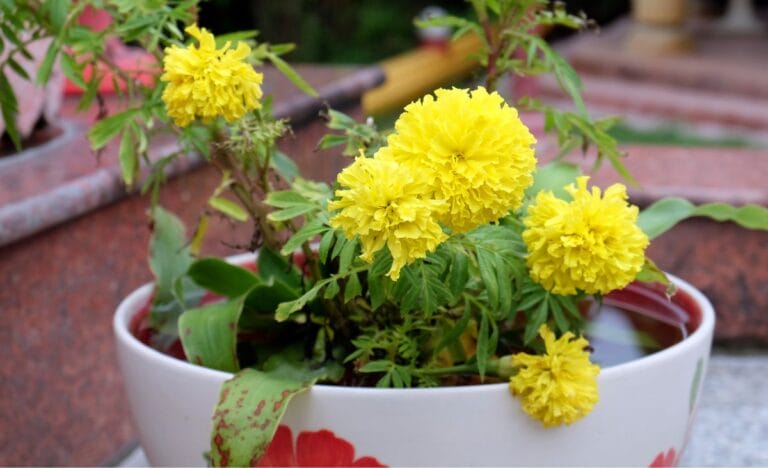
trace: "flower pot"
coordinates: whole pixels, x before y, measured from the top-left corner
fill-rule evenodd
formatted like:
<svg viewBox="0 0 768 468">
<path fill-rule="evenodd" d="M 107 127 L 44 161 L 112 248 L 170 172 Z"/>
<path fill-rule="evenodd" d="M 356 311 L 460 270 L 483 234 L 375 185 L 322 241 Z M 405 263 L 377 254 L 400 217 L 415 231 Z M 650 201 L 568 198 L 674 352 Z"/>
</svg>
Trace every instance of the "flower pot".
<svg viewBox="0 0 768 468">
<path fill-rule="evenodd" d="M 602 370 L 598 380 L 600 400 L 590 415 L 568 426 L 546 428 L 523 413 L 519 401 L 511 396 L 506 383 L 425 389 L 377 389 L 317 385 L 292 400 L 266 458 L 264 464 L 283 465 L 294 461 L 312 465 L 371 465 L 380 464 L 408 466 L 497 465 L 645 465 L 674 462 L 683 450 L 710 351 L 715 314 L 709 301 L 687 282 L 673 278 L 681 291 L 676 300 L 688 316 L 691 333 L 682 342 L 647 356 Z M 232 375 L 190 364 L 163 354 L 144 345 L 129 332 L 130 318 L 148 302 L 153 286 L 145 285 L 128 296 L 118 307 L 114 320 L 118 355 L 130 401 L 144 451 L 152 465 L 204 466 L 203 453 L 209 450 L 210 422 L 221 384 Z"/>
</svg>

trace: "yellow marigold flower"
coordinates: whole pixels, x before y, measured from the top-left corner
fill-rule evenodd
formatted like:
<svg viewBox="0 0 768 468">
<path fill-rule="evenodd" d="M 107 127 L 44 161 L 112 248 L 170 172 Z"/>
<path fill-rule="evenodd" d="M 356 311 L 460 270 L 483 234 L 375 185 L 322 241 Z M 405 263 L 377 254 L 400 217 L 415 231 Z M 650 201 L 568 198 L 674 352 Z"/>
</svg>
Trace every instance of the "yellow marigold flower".
<svg viewBox="0 0 768 468">
<path fill-rule="evenodd" d="M 515 109 L 506 105 L 498 92 L 489 93 L 480 87 L 471 92 L 465 89 L 439 89 L 434 93 L 408 105 L 395 124 L 395 132 L 388 137 L 388 146 L 381 150 L 381 157 L 394 160 L 412 167 L 434 187 L 434 198 L 448 201 L 448 209 L 439 220 L 455 232 L 466 232 L 482 224 L 495 221 L 521 205 L 525 189 L 532 184 L 536 161 L 532 146 L 537 142 L 526 126 L 521 122 Z"/>
<path fill-rule="evenodd" d="M 208 120 L 220 116 L 231 122 L 240 118 L 247 112 L 260 107 L 262 74 L 255 71 L 251 65 L 243 60 L 251 53 L 250 47 L 243 42 L 239 42 L 236 49 L 230 49 L 229 42 L 221 49 L 216 49 L 214 36 L 206 30 L 193 25 L 184 30 L 199 41 L 199 47 L 192 45 L 186 48 L 171 46 L 165 50 L 164 72 L 160 80 L 168 82 L 162 98 L 166 105 L 168 114 L 180 127 L 184 127 L 198 117 Z"/>
<path fill-rule="evenodd" d="M 638 208 L 627 203 L 626 187 L 619 183 L 609 187 L 602 196 L 599 187 L 586 188 L 589 177 L 583 176 L 578 178 L 576 185 L 572 184 L 566 188 L 573 200 L 569 202 L 559 199 L 549 192 L 539 192 L 524 221 L 526 228 L 522 236 L 529 253 L 527 262 L 532 278 L 549 290 L 558 294 L 576 294 L 578 289 L 588 294 L 604 294 L 624 287 L 636 278 L 645 261 L 644 251 L 649 242 L 647 237 L 637 225 Z"/>
<path fill-rule="evenodd" d="M 336 190 L 337 200 L 329 203 L 330 210 L 340 210 L 330 221 L 331 226 L 343 230 L 346 236 L 351 239 L 358 235 L 362 245 L 362 259 L 371 262 L 375 253 L 386 245 L 394 260 L 388 276 L 397 281 L 402 267 L 434 250 L 447 237 L 434 216 L 445 209 L 445 201 L 430 199 L 431 189 L 421 177 L 415 177 L 411 171 L 393 161 L 387 161 L 376 158 L 372 159 L 361 156 L 354 163 L 343 170 L 336 179 L 341 185 L 349 188 Z"/>
<path fill-rule="evenodd" d="M 545 355 L 531 355 L 521 352 L 512 357 L 513 365 L 521 368 L 510 380 L 510 392 L 521 397 L 524 411 L 547 427 L 571 423 L 587 415 L 598 401 L 597 376 L 600 370 L 598 366 L 589 361 L 589 353 L 584 349 L 590 344 L 583 337 L 575 338 L 574 333 L 568 332 L 557 340 L 554 334 L 545 324 L 540 327 L 539 332 L 544 341 L 546 350 Z"/>
</svg>

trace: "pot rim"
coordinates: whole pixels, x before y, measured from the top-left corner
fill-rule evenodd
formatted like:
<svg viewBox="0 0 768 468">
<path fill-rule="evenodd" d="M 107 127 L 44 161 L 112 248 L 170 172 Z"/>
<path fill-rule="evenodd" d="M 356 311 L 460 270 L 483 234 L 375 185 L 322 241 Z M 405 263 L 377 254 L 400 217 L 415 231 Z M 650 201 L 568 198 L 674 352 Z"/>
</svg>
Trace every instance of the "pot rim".
<svg viewBox="0 0 768 468">
<path fill-rule="evenodd" d="M 113 318 L 113 329 L 117 340 L 132 351 L 147 360 L 153 360 L 171 372 L 179 372 L 183 374 L 194 374 L 223 381 L 233 377 L 232 373 L 211 369 L 190 363 L 164 354 L 142 343 L 129 330 L 130 319 L 144 304 L 151 294 L 153 283 L 147 283 L 130 293 L 118 306 Z M 688 337 L 670 347 L 628 362 L 601 369 L 597 382 L 616 379 L 661 362 L 675 359 L 678 355 L 686 353 L 691 347 L 699 346 L 702 341 L 709 340 L 714 328 L 715 314 L 713 307 L 704 294 L 687 282 L 671 274 L 667 274 L 677 287 L 690 297 L 701 310 L 701 323 Z M 342 392 L 347 395 L 374 392 L 379 395 L 406 392 L 460 393 L 495 392 L 502 388 L 508 387 L 508 383 L 499 383 L 427 388 L 410 388 L 406 389 L 363 387 L 352 387 L 318 384 L 311 387 L 312 392 Z M 234 262 L 242 261 L 248 258 L 253 258 L 253 254 L 242 254 L 227 259 Z"/>
</svg>

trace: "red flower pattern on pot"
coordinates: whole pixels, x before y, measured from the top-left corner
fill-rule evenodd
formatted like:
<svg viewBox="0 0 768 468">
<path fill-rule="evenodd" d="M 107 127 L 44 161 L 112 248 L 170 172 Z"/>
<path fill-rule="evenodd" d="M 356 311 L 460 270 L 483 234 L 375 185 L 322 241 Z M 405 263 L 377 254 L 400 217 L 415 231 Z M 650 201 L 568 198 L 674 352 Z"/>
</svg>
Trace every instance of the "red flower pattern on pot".
<svg viewBox="0 0 768 468">
<path fill-rule="evenodd" d="M 332 431 L 325 429 L 317 431 L 303 431 L 297 436 L 295 448 L 291 428 L 280 424 L 271 443 L 258 463 L 258 467 L 307 467 L 312 466 L 321 467 L 385 467 L 376 458 L 368 456 L 355 459 L 355 448 L 350 442 L 336 436 Z"/>
<path fill-rule="evenodd" d="M 656 456 L 649 466 L 649 468 L 658 467 L 658 468 L 665 467 L 673 467 L 677 466 L 677 459 L 678 455 L 674 448 L 670 448 L 666 453 L 662 451 Z"/>
</svg>

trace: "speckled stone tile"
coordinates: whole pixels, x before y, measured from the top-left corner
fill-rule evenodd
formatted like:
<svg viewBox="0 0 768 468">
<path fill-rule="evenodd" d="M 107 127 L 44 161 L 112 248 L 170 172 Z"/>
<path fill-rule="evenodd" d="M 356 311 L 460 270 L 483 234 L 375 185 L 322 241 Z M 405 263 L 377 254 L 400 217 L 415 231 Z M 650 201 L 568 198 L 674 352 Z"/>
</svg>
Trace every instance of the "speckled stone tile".
<svg viewBox="0 0 768 468">
<path fill-rule="evenodd" d="M 688 445 L 680 462 L 680 466 L 768 466 L 768 391 L 768 354 L 758 353 L 737 355 L 716 353 L 710 360 L 697 412 L 692 428 Z"/>
</svg>

